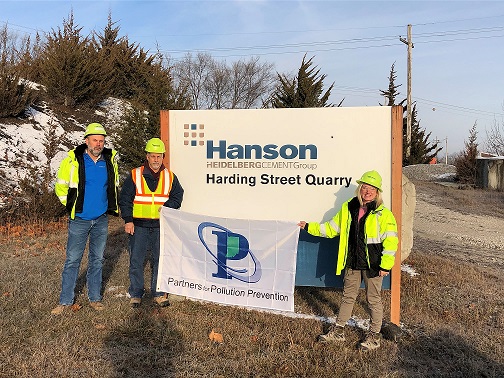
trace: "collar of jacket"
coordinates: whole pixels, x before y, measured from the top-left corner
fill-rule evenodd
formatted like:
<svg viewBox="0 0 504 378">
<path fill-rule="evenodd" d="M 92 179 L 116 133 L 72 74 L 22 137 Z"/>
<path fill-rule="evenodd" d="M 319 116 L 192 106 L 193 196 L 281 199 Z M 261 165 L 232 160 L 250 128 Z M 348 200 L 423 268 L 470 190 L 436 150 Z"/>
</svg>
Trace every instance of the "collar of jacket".
<svg viewBox="0 0 504 378">
<path fill-rule="evenodd" d="M 356 210 L 360 208 L 360 203 L 357 197 L 355 197 L 348 203 L 349 210 Z M 367 211 L 374 211 L 377 209 L 376 202 L 377 201 L 372 201 L 366 205 L 367 207 Z"/>
<path fill-rule="evenodd" d="M 144 163 L 144 167 L 143 176 L 148 175 L 152 176 L 155 180 L 159 179 L 160 174 L 165 168 L 164 164 L 161 165 L 160 169 L 156 172 L 152 171 L 150 167 L 149 166 L 147 159 Z"/>
</svg>

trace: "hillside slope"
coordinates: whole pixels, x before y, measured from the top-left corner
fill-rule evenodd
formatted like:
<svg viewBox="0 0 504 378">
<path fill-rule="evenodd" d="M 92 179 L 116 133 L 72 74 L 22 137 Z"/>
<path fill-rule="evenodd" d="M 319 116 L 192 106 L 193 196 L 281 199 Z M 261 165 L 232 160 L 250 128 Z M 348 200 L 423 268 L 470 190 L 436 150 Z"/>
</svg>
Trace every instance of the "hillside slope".
<svg viewBox="0 0 504 378">
<path fill-rule="evenodd" d="M 114 98 L 107 98 L 97 110 L 75 109 L 71 111 L 55 107 L 49 107 L 45 102 L 40 106 L 28 108 L 25 118 L 9 119 L 0 119 L 0 179 L 0 196 L 7 196 L 18 187 L 19 180 L 23 179 L 31 170 L 36 169 L 32 176 L 40 176 L 44 170 L 49 164 L 53 178 L 61 160 L 65 157 L 68 149 L 83 142 L 84 130 L 88 123 L 99 122 L 103 124 L 107 130 L 111 131 L 118 125 L 120 116 L 122 112 L 122 101 Z M 113 138 L 107 138 L 107 146 L 113 146 Z"/>
</svg>

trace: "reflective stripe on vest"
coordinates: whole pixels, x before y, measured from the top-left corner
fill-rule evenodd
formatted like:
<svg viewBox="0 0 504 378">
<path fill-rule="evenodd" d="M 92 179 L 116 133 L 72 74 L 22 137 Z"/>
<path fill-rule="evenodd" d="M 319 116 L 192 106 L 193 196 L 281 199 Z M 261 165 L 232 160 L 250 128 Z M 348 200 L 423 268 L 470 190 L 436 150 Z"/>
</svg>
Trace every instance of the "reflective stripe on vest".
<svg viewBox="0 0 504 378">
<path fill-rule="evenodd" d="M 149 188 L 143 176 L 144 166 L 132 170 L 132 178 L 136 188 L 136 192 L 133 204 L 133 218 L 155 219 L 159 219 L 159 207 L 163 205 L 169 198 L 169 193 L 171 189 L 172 179 L 172 172 L 166 169 L 160 172 L 159 181 L 156 189 L 153 193 Z"/>
</svg>

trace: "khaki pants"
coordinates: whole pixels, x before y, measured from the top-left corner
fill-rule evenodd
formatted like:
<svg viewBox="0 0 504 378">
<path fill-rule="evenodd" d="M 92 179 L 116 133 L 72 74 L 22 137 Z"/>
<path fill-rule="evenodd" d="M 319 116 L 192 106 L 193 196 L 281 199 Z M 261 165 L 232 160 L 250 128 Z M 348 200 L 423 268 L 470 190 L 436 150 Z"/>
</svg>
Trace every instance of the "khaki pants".
<svg viewBox="0 0 504 378">
<path fill-rule="evenodd" d="M 344 326 L 351 316 L 354 304 L 357 297 L 362 280 L 364 280 L 367 301 L 370 312 L 371 319 L 370 324 L 370 331 L 379 333 L 381 329 L 383 316 L 383 308 L 381 296 L 382 277 L 368 278 L 368 270 L 354 270 L 349 268 L 345 270 L 343 296 L 343 298 L 337 318 L 337 324 Z"/>
</svg>

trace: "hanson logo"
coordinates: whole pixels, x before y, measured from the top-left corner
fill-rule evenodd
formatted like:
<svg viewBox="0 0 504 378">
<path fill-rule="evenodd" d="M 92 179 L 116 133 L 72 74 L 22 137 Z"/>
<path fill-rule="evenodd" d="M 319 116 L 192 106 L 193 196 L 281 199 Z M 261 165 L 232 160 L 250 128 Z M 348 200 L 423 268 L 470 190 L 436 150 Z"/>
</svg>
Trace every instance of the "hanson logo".
<svg viewBox="0 0 504 378">
<path fill-rule="evenodd" d="M 267 159 L 272 160 L 280 157 L 284 159 L 317 159 L 318 152 L 316 146 L 312 144 L 304 145 L 299 145 L 287 144 L 280 146 L 273 144 L 267 144 L 263 146 L 258 144 L 246 145 L 232 144 L 228 146 L 226 140 L 220 140 L 216 146 L 213 140 L 209 140 L 206 142 L 207 150 L 207 159 L 213 159 L 217 155 L 217 159 Z"/>
<path fill-rule="evenodd" d="M 198 227 L 198 234 L 199 238 L 209 253 L 213 258 L 217 268 L 217 272 L 212 274 L 213 277 L 227 279 L 235 278 L 243 282 L 250 283 L 255 283 L 259 281 L 262 275 L 261 264 L 249 248 L 249 242 L 243 235 L 235 233 L 220 225 L 209 222 L 203 222 Z M 216 241 L 209 242 L 205 241 L 203 236 L 203 232 L 207 227 L 214 228 L 211 232 L 216 237 Z M 216 246 L 216 251 L 209 247 L 209 243 L 212 247 Z"/>
</svg>

